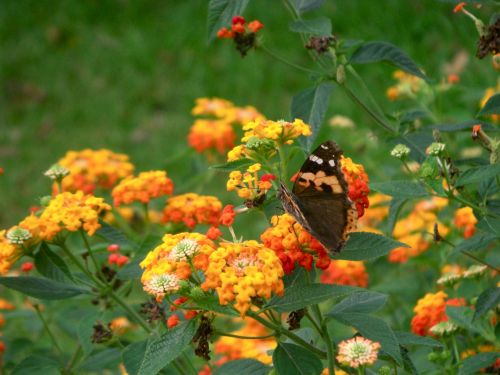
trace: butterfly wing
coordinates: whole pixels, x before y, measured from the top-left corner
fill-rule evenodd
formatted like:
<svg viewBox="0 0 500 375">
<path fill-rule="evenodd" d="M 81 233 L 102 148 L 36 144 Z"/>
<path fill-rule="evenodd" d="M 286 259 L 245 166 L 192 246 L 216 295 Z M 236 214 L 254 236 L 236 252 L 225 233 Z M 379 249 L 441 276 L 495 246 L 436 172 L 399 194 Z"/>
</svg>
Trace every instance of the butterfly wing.
<svg viewBox="0 0 500 375">
<path fill-rule="evenodd" d="M 285 207 L 286 211 L 293 215 L 296 220 L 328 249 L 333 252 L 337 252 L 347 238 L 347 234 L 356 228 L 357 215 L 348 196 L 348 187 L 342 172 L 340 162 L 342 151 L 335 142 L 327 141 L 314 150 L 302 166 L 297 176 L 292 192 L 288 192 L 290 196 L 289 199 L 295 207 L 295 210 L 290 210 Z"/>
</svg>

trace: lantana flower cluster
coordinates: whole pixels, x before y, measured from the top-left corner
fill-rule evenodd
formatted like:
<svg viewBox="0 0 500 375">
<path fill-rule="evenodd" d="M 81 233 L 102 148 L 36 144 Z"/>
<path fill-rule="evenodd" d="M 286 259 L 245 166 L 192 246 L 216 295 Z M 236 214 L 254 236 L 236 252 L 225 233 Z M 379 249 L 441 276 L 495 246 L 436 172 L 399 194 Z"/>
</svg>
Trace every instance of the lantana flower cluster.
<svg viewBox="0 0 500 375">
<path fill-rule="evenodd" d="M 136 201 L 145 204 L 149 203 L 153 199 L 166 195 L 170 195 L 173 193 L 174 185 L 171 179 L 167 177 L 167 173 L 164 171 L 157 170 L 155 171 L 142 172 L 136 177 L 130 176 L 121 181 L 112 191 L 113 202 L 115 206 L 119 206 L 123 204 L 129 204 Z"/>
<path fill-rule="evenodd" d="M 256 33 L 260 31 L 264 26 L 260 21 L 256 20 L 247 23 L 244 17 L 237 15 L 232 18 L 231 27 L 230 29 L 223 27 L 217 32 L 217 37 L 221 39 L 231 39 L 233 40 L 237 50 L 240 52 L 241 56 L 245 56 L 250 49 L 256 46 L 257 39 L 256 38 Z"/>
<path fill-rule="evenodd" d="M 264 174 L 259 178 L 258 173 L 262 168 L 261 163 L 255 163 L 247 168 L 246 172 L 242 173 L 241 171 L 232 171 L 229 176 L 229 179 L 226 186 L 228 191 L 232 191 L 236 190 L 239 197 L 249 201 L 255 201 L 267 193 L 272 187 L 272 183 L 271 181 L 275 179 L 275 176 L 271 174 Z"/>
<path fill-rule="evenodd" d="M 349 198 L 353 203 L 357 211 L 358 219 L 364 215 L 365 209 L 369 207 L 368 195 L 370 191 L 368 184 L 369 180 L 368 176 L 365 171 L 363 166 L 353 162 L 351 158 L 342 156 L 341 161 L 342 172 L 348 185 L 348 194 Z"/>
<path fill-rule="evenodd" d="M 366 288 L 368 285 L 368 274 L 365 266 L 362 261 L 336 260 L 332 260 L 327 269 L 324 270 L 320 276 L 320 282 L 327 284 L 333 284 L 355 286 Z"/>
<path fill-rule="evenodd" d="M 393 73 L 393 76 L 397 83 L 387 89 L 386 94 L 389 100 L 393 101 L 397 100 L 408 99 L 412 99 L 416 97 L 421 94 L 426 95 L 430 93 L 430 88 L 423 79 L 411 74 L 398 70 Z"/>
<path fill-rule="evenodd" d="M 175 196 L 168 199 L 165 207 L 163 210 L 163 217 L 162 221 L 165 223 L 171 222 L 178 223 L 183 222 L 188 228 L 192 229 L 198 224 L 208 224 L 213 226 L 217 226 L 222 210 L 222 204 L 217 197 L 211 196 L 200 195 L 193 193 L 187 193 L 181 195 Z"/>
<path fill-rule="evenodd" d="M 12 266 L 19 258 L 23 254 L 18 247 L 10 243 L 6 236 L 6 230 L 2 230 L 0 233 L 0 275 L 6 274 Z"/>
<path fill-rule="evenodd" d="M 472 208 L 468 207 L 464 207 L 456 210 L 454 217 L 454 222 L 455 226 L 459 229 L 463 229 L 463 237 L 466 239 L 472 237 L 476 231 L 476 227 L 477 221 L 476 217 L 474 215 Z"/>
<path fill-rule="evenodd" d="M 94 192 L 96 188 L 111 189 L 120 180 L 131 175 L 134 170 L 134 165 L 129 161 L 129 157 L 125 154 L 115 153 L 106 149 L 95 150 L 89 149 L 85 149 L 80 151 L 68 151 L 65 156 L 58 161 L 57 165 L 65 168 L 69 171 L 69 175 L 62 180 L 62 187 L 63 191 L 75 192 L 80 189 L 85 193 L 89 194 Z"/>
</svg>

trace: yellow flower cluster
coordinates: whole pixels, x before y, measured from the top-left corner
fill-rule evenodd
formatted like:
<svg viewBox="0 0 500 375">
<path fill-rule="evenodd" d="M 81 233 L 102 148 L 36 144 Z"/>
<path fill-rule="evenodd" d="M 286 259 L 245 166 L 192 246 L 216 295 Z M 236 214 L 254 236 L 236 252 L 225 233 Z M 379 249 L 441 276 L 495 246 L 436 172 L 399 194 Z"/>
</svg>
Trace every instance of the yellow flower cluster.
<svg viewBox="0 0 500 375">
<path fill-rule="evenodd" d="M 21 255 L 21 253 L 18 247 L 9 243 L 6 237 L 6 231 L 2 230 L 0 233 L 0 275 L 6 274 L 8 271 Z"/>
<path fill-rule="evenodd" d="M 269 178 L 263 178 L 259 179 L 258 173 L 261 169 L 261 164 L 257 163 L 248 167 L 247 171 L 244 174 L 240 171 L 232 171 L 229 176 L 229 179 L 226 186 L 228 191 L 232 191 L 236 190 L 239 197 L 248 200 L 253 200 L 265 194 L 273 186 Z"/>
<path fill-rule="evenodd" d="M 224 120 L 229 123 L 237 123 L 242 124 L 259 119 L 264 119 L 264 116 L 252 106 L 238 107 L 228 100 L 217 98 L 197 98 L 195 107 L 191 110 L 194 116 L 213 116 Z"/>
<path fill-rule="evenodd" d="M 255 137 L 261 139 L 269 139 L 281 144 L 292 144 L 294 139 L 298 138 L 300 136 L 309 136 L 312 134 L 310 126 L 306 124 L 301 119 L 296 119 L 292 122 L 282 121 L 260 120 L 249 122 L 242 127 L 245 132 L 241 142 L 247 142 L 250 138 Z"/>
<path fill-rule="evenodd" d="M 167 200 L 167 203 L 163 211 L 163 222 L 182 222 L 188 227 L 192 229 L 198 224 L 209 224 L 216 227 L 222 210 L 222 204 L 219 199 L 213 196 L 204 196 L 193 193 L 188 193 L 181 195 L 172 197 Z"/>
<path fill-rule="evenodd" d="M 422 92 L 426 92 L 429 90 L 428 86 L 423 79 L 399 70 L 394 72 L 393 77 L 398 81 L 397 84 L 388 88 L 386 94 L 389 100 L 393 101 L 402 99 L 415 98 L 418 94 Z"/>
<path fill-rule="evenodd" d="M 103 211 L 110 210 L 111 206 L 105 203 L 103 198 L 98 198 L 92 195 L 85 195 L 81 190 L 75 193 L 65 192 L 57 195 L 53 198 L 39 217 L 32 214 L 19 223 L 19 227 L 29 230 L 34 238 L 40 240 L 51 240 L 56 234 L 65 229 L 69 231 L 76 231 L 81 228 L 91 236 L 100 228 L 99 220 L 99 216 Z"/>
<path fill-rule="evenodd" d="M 179 288 L 179 281 L 188 279 L 191 275 L 193 266 L 197 269 L 202 270 L 206 268 L 208 257 L 215 249 L 215 244 L 205 236 L 198 233 L 180 233 L 178 234 L 166 234 L 163 238 L 161 244 L 147 254 L 145 259 L 140 263 L 140 267 L 144 270 L 141 279 L 142 284 L 145 291 L 153 295 L 160 301 L 167 294 L 176 292 Z"/>
<path fill-rule="evenodd" d="M 62 180 L 62 187 L 64 191 L 69 191 L 74 192 L 78 190 L 82 190 L 86 193 L 93 193 L 96 187 L 108 189 L 112 188 L 119 180 L 133 174 L 134 166 L 129 161 L 129 157 L 124 154 L 118 154 L 106 149 L 95 150 L 89 149 L 85 149 L 81 151 L 69 151 L 57 164 L 68 169 L 70 174 Z"/>
<path fill-rule="evenodd" d="M 435 214 L 449 203 L 446 198 L 433 197 L 432 199 L 421 201 L 416 205 L 411 213 L 407 217 L 400 220 L 396 223 L 393 232 L 393 236 L 398 240 L 409 245 L 410 248 L 401 247 L 393 249 L 389 255 L 389 262 L 402 263 L 406 262 L 409 258 L 418 256 L 423 252 L 427 250 L 430 245 L 430 239 L 434 230 L 435 223 L 438 223 L 438 228 L 440 235 L 444 236 L 449 232 L 448 228 L 438 222 L 437 214 Z"/>
<path fill-rule="evenodd" d="M 235 300 L 235 307 L 243 317 L 250 307 L 252 298 L 257 297 L 270 298 L 273 292 L 278 295 L 283 295 L 284 287 L 282 279 L 284 273 L 278 256 L 270 249 L 255 241 L 247 241 L 240 243 L 221 243 L 217 249 L 209 255 L 208 266 L 205 273 L 206 278 L 202 285 L 203 290 L 215 289 L 218 293 L 220 304 L 225 305 Z"/>
<path fill-rule="evenodd" d="M 168 178 L 166 171 L 155 171 L 142 172 L 136 177 L 130 176 L 121 181 L 112 191 L 113 202 L 116 207 L 122 204 L 129 204 L 136 201 L 147 203 L 152 199 L 167 195 L 172 195 L 174 187 L 172 180 Z"/>
</svg>

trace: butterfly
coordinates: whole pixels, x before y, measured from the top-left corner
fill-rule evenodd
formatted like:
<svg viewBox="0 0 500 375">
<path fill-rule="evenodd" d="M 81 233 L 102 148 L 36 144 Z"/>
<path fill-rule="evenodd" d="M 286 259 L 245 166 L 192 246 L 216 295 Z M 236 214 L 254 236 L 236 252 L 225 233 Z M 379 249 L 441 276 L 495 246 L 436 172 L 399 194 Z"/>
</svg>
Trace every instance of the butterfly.
<svg viewBox="0 0 500 375">
<path fill-rule="evenodd" d="M 357 211 L 348 196 L 348 187 L 341 169 L 341 161 L 342 151 L 334 141 L 326 141 L 311 153 L 302 166 L 296 178 L 291 192 L 282 181 L 278 193 L 278 197 L 281 201 L 284 209 L 287 213 L 293 216 L 298 223 L 332 253 L 338 253 L 347 239 L 349 233 L 356 229 L 357 219 Z"/>
</svg>

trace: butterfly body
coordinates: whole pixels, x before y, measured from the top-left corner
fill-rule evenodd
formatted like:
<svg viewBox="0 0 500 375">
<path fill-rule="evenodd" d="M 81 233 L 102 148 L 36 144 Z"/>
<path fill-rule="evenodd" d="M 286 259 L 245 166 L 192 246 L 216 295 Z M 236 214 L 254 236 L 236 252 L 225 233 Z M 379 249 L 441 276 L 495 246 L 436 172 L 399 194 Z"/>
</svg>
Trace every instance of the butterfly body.
<svg viewBox="0 0 500 375">
<path fill-rule="evenodd" d="M 296 178 L 291 192 L 282 182 L 278 192 L 278 196 L 282 203 L 285 211 L 294 217 L 301 226 L 324 245 L 330 252 L 337 253 L 342 247 L 347 238 L 348 233 L 356 229 L 357 213 L 348 197 L 348 187 L 343 175 L 340 164 L 342 152 L 336 143 L 327 140 L 311 153 L 302 166 Z"/>
</svg>

